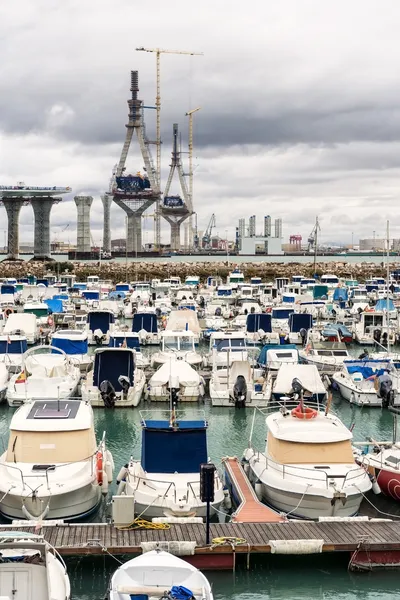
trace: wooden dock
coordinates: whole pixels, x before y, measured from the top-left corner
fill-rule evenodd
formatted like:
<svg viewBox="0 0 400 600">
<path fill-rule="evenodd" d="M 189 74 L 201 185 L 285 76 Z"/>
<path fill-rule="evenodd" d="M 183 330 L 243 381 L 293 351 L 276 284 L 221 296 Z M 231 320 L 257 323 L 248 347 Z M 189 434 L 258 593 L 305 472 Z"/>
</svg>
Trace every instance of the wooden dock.
<svg viewBox="0 0 400 600">
<path fill-rule="evenodd" d="M 246 554 L 248 565 L 252 554 L 300 554 L 317 552 L 328 553 L 347 553 L 352 565 L 359 568 L 372 568 L 378 566 L 400 567 L 400 521 L 349 521 L 319 522 L 289 521 L 282 523 L 251 523 L 211 524 L 211 539 L 215 541 L 210 546 L 206 545 L 205 526 L 201 524 L 172 524 L 168 530 L 121 530 L 109 524 L 76 524 L 48 525 L 44 524 L 40 532 L 48 542 L 56 548 L 61 555 L 68 556 L 103 555 L 107 553 L 114 555 L 142 553 L 141 542 L 152 542 L 195 541 L 196 545 L 194 556 L 184 557 L 198 567 L 208 569 L 233 569 L 237 555 Z M 31 533 L 40 533 L 33 527 L 9 526 L 0 525 L 0 531 L 27 531 Z M 309 543 L 320 542 L 319 550 L 299 551 L 299 540 Z M 225 543 L 221 542 L 221 538 L 231 538 Z M 284 542 L 286 546 L 279 548 L 279 542 Z M 243 543 L 234 543 L 241 537 Z"/>
<path fill-rule="evenodd" d="M 226 484 L 230 487 L 231 495 L 237 507 L 232 517 L 232 521 L 236 523 L 262 523 L 283 522 L 285 519 L 264 504 L 259 501 L 254 490 L 245 474 L 242 466 L 237 457 L 228 457 L 223 459 L 226 477 Z"/>
</svg>

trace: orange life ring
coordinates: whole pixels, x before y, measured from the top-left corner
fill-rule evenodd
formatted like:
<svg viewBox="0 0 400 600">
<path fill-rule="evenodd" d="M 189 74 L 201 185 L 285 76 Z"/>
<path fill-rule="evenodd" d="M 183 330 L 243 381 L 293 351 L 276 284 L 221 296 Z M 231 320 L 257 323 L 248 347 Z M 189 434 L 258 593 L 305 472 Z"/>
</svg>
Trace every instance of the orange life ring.
<svg viewBox="0 0 400 600">
<path fill-rule="evenodd" d="M 267 313 L 271 313 L 272 311 L 272 307 L 267 307 L 265 311 Z"/>
<path fill-rule="evenodd" d="M 318 411 L 309 407 L 299 404 L 296 408 L 293 409 L 291 413 L 293 417 L 295 417 L 301 419 L 312 419 L 316 417 L 318 413 Z"/>
<path fill-rule="evenodd" d="M 97 477 L 97 481 L 100 486 L 103 484 L 103 455 L 101 451 L 98 451 L 96 455 L 96 461 Z"/>
<path fill-rule="evenodd" d="M 53 326 L 54 320 L 53 322 L 53 318 L 49 315 L 47 320 L 47 324 L 50 326 Z"/>
<path fill-rule="evenodd" d="M 4 311 L 4 315 L 8 318 L 10 314 L 11 314 L 15 311 L 11 308 L 6 308 Z"/>
</svg>

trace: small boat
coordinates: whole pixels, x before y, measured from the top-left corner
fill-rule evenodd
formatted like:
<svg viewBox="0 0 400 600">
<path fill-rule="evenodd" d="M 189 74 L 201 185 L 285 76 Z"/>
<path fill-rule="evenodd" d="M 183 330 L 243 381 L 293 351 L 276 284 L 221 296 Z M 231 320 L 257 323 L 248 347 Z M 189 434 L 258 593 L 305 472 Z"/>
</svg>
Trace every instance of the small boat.
<svg viewBox="0 0 400 600">
<path fill-rule="evenodd" d="M 148 399 L 152 401 L 170 401 L 171 390 L 174 390 L 177 400 L 181 402 L 196 402 L 204 396 L 205 390 L 205 384 L 204 380 L 194 368 L 184 360 L 172 358 L 169 362 L 162 364 L 149 380 L 145 396 Z"/>
<path fill-rule="evenodd" d="M 315 365 L 286 363 L 281 364 L 277 374 L 270 372 L 267 378 L 272 380 L 272 396 L 276 401 L 291 394 L 293 390 L 293 384 L 295 380 L 299 381 L 306 392 L 307 400 L 323 402 L 327 397 L 327 388 L 328 382 L 322 380 L 320 373 Z"/>
<path fill-rule="evenodd" d="M 70 583 L 65 563 L 56 550 L 41 536 L 31 533 L 16 531 L 2 531 L 0 535 L 0 599 L 5 600 L 71 600 Z"/>
<path fill-rule="evenodd" d="M 262 349 L 256 363 L 270 371 L 278 371 L 280 367 L 283 363 L 298 364 L 299 362 L 299 351 L 295 344 L 266 344 Z"/>
<path fill-rule="evenodd" d="M 83 400 L 90 402 L 92 406 L 112 408 L 117 407 L 134 407 L 138 405 L 141 399 L 146 380 L 144 372 L 136 366 L 135 351 L 129 348 L 110 347 L 110 348 L 100 348 L 95 351 L 94 370 L 89 373 L 83 382 L 81 391 Z"/>
<path fill-rule="evenodd" d="M 343 368 L 344 361 L 352 359 L 344 343 L 338 342 L 309 342 L 299 353 L 301 360 L 305 363 L 311 365 L 315 365 L 321 373 L 328 374 L 333 374 L 339 371 Z"/>
<path fill-rule="evenodd" d="M 93 366 L 93 357 L 88 355 L 88 336 L 86 331 L 82 331 L 78 329 L 67 329 L 54 332 L 51 337 L 51 345 L 64 351 L 71 359 L 74 364 L 79 367 L 81 372 L 86 373 Z"/>
<path fill-rule="evenodd" d="M 344 324 L 334 323 L 329 323 L 324 328 L 321 333 L 322 336 L 326 341 L 333 342 L 339 341 L 345 343 L 353 343 L 353 335 L 351 331 Z"/>
<path fill-rule="evenodd" d="M 133 315 L 132 332 L 139 334 L 140 343 L 144 345 L 160 345 L 160 333 L 158 330 L 157 316 L 153 308 L 151 313 L 145 312 L 139 312 Z"/>
<path fill-rule="evenodd" d="M 203 357 L 196 349 L 195 344 L 198 339 L 195 333 L 189 330 L 166 330 L 161 333 L 161 350 L 154 353 L 151 357 L 151 366 L 157 368 L 165 363 L 169 363 L 173 359 L 178 359 L 183 360 L 193 366 L 199 368 L 203 365 Z"/>
<path fill-rule="evenodd" d="M 265 453 L 250 446 L 244 453 L 244 459 L 248 465 L 251 482 L 261 482 L 262 496 L 263 500 L 277 510 L 285 513 L 293 518 L 316 519 L 326 516 L 348 517 L 357 514 L 364 494 L 370 490 L 372 486 L 370 479 L 364 468 L 355 463 L 351 442 L 353 436 L 349 429 L 335 416 L 326 410 L 322 412 L 319 408 L 319 404 L 306 405 L 299 389 L 299 395 L 295 394 L 296 401 L 289 404 L 295 408 L 284 405 L 279 409 L 271 407 L 265 411 L 267 435 Z"/>
<path fill-rule="evenodd" d="M 209 386 L 209 395 L 212 402 L 212 406 L 221 406 L 243 408 L 248 407 L 250 408 L 267 406 L 271 392 L 263 375 L 261 369 L 252 368 L 248 360 L 235 360 L 221 367 L 215 364 L 212 371 Z"/>
<path fill-rule="evenodd" d="M 355 324 L 354 329 L 354 337 L 356 342 L 363 346 L 374 345 L 377 343 L 386 346 L 388 341 L 388 333 L 389 335 L 389 341 L 392 346 L 395 342 L 395 332 L 390 327 L 388 328 L 387 316 L 385 312 L 377 312 L 370 309 L 359 314 L 360 321 Z"/>
<path fill-rule="evenodd" d="M 347 360 L 343 362 L 344 368 L 332 376 L 332 381 L 338 388 L 342 397 L 351 403 L 360 406 L 382 407 L 391 405 L 396 406 L 400 406 L 400 385 L 399 372 L 393 368 L 390 358 L 375 360 L 367 357 L 366 359 L 352 360 Z M 390 372 L 390 377 L 392 381 L 392 388 L 388 396 L 381 394 L 378 379 L 385 371 Z"/>
<path fill-rule="evenodd" d="M 135 350 L 135 358 L 136 364 L 138 368 L 147 368 L 150 364 L 150 359 L 141 352 L 139 334 L 131 331 L 125 331 L 124 329 L 118 330 L 113 331 L 112 335 L 110 336 L 109 347 L 114 348 L 129 348 Z"/>
<path fill-rule="evenodd" d="M 204 575 L 195 567 L 186 561 L 161 550 L 155 550 L 145 553 L 121 565 L 114 573 L 111 579 L 107 600 L 124 600 L 130 598 L 136 600 L 152 599 L 191 600 L 214 600 L 210 584 Z"/>
<path fill-rule="evenodd" d="M 26 314 L 20 313 L 11 313 L 8 317 L 3 329 L 3 335 L 12 335 L 16 334 L 25 336 L 28 344 L 34 344 L 38 341 L 39 335 L 39 330 L 36 315 L 27 313 Z"/>
<path fill-rule="evenodd" d="M 173 409 L 170 411 L 148 411 L 142 414 L 142 444 L 140 460 L 130 459 L 127 467 L 123 467 L 118 476 L 118 495 L 126 495 L 132 497 L 135 503 L 135 513 L 146 519 L 163 516 L 206 516 L 207 504 L 200 499 L 200 464 L 208 462 L 207 443 L 207 423 L 203 417 L 185 421 Z M 224 500 L 223 484 L 217 470 L 214 475 L 214 500 L 210 506 L 210 514 L 214 515 Z M 176 401 L 171 392 L 171 404 Z"/>
<path fill-rule="evenodd" d="M 246 337 L 247 341 L 255 343 L 279 343 L 279 332 L 272 332 L 272 325 L 271 314 L 265 313 L 251 313 L 247 315 L 246 322 Z"/>
<path fill-rule="evenodd" d="M 112 481 L 113 463 L 111 454 L 106 448 L 104 435 L 100 445 L 96 443 L 92 408 L 89 404 L 76 400 L 48 400 L 29 402 L 20 407 L 13 415 L 10 425 L 10 436 L 7 449 L 0 458 L 0 512 L 6 519 L 27 519 L 31 520 L 54 519 L 76 520 L 87 516 L 98 508 L 102 493 L 107 493 L 108 483 Z"/>
<path fill-rule="evenodd" d="M 18 406 L 29 400 L 55 399 L 65 399 L 75 397 L 80 379 L 80 370 L 66 354 L 62 349 L 51 346 L 37 346 L 26 351 L 23 358 L 20 372 L 11 376 L 7 391 L 7 401 L 10 406 Z"/>
<path fill-rule="evenodd" d="M 292 313 L 289 317 L 289 327 L 288 338 L 290 343 L 295 344 L 304 344 L 308 332 L 312 330 L 313 324 L 313 318 L 311 314 L 305 313 Z"/>
<path fill-rule="evenodd" d="M 108 345 L 110 336 L 114 328 L 115 317 L 113 312 L 108 310 L 90 310 L 87 315 L 87 325 L 86 325 L 88 336 L 88 341 L 89 345 Z"/>
</svg>

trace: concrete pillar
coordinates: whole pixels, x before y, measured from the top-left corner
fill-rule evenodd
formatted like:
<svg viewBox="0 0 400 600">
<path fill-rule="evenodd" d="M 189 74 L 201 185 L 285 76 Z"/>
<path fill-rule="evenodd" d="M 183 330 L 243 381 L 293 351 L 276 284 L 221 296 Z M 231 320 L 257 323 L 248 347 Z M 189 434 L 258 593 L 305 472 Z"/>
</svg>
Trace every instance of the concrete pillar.
<svg viewBox="0 0 400 600">
<path fill-rule="evenodd" d="M 50 242 L 50 215 L 53 204 L 59 201 L 52 198 L 41 197 L 43 198 L 31 198 L 31 203 L 34 214 L 34 259 L 42 260 L 50 257 L 51 253 Z"/>
<path fill-rule="evenodd" d="M 132 212 L 132 214 L 128 214 L 127 219 L 127 237 L 126 241 L 128 254 L 130 252 L 142 252 L 142 239 L 141 218 L 141 214 L 137 215 L 136 212 Z"/>
<path fill-rule="evenodd" d="M 8 258 L 14 259 L 18 259 L 19 255 L 19 219 L 20 211 L 24 203 L 24 200 L 13 198 L 2 198 L 2 201 L 7 213 L 8 221 Z"/>
<path fill-rule="evenodd" d="M 105 194 L 101 198 L 103 205 L 104 210 L 103 233 L 103 251 L 106 253 L 111 254 L 111 239 L 110 216 L 110 211 L 112 199 L 112 196 Z"/>
<path fill-rule="evenodd" d="M 93 200 L 93 196 L 75 196 L 74 200 L 77 207 L 77 252 L 81 252 L 90 253 L 91 251 L 90 219 L 90 210 Z"/>
<path fill-rule="evenodd" d="M 177 216 L 167 215 L 163 214 L 164 218 L 169 224 L 171 228 L 171 240 L 170 244 L 171 250 L 176 251 L 180 251 L 180 232 L 181 224 L 188 218 L 189 214 L 187 214 L 179 218 Z"/>
</svg>

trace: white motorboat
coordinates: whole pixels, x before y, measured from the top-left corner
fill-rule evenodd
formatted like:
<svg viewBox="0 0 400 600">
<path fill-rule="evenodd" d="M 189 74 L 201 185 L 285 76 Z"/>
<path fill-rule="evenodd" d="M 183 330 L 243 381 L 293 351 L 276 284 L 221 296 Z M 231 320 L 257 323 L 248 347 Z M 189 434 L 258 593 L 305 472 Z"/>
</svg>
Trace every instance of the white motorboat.
<svg viewBox="0 0 400 600">
<path fill-rule="evenodd" d="M 36 301 L 25 302 L 23 309 L 24 314 L 32 314 L 36 316 L 38 326 L 46 326 L 48 323 L 49 314 L 49 310 L 47 304 L 43 302 Z"/>
<path fill-rule="evenodd" d="M 223 366 L 214 365 L 211 375 L 209 386 L 209 393 L 213 406 L 220 406 L 244 408 L 263 407 L 267 406 L 271 394 L 271 390 L 267 385 L 266 379 L 263 377 L 261 369 L 256 369 L 251 366 L 248 360 L 235 360 Z"/>
<path fill-rule="evenodd" d="M 327 398 L 327 392 L 328 380 L 323 381 L 319 372 L 315 365 L 310 365 L 286 363 L 282 363 L 276 375 L 272 372 L 268 373 L 267 380 L 272 379 L 272 397 L 277 400 L 292 394 L 293 388 L 293 384 L 295 380 L 299 381 L 307 393 L 308 399 L 321 402 Z"/>
<path fill-rule="evenodd" d="M 146 399 L 153 401 L 170 401 L 171 393 L 174 393 L 177 400 L 181 402 L 196 402 L 204 396 L 205 390 L 205 385 L 204 380 L 195 369 L 191 367 L 189 363 L 181 359 L 171 358 L 169 362 L 162 364 L 149 380 L 145 395 Z"/>
<path fill-rule="evenodd" d="M 87 332 L 77 329 L 67 329 L 65 330 L 58 330 L 52 334 L 51 341 L 52 346 L 63 350 L 70 358 L 73 363 L 78 366 L 81 372 L 86 373 L 93 366 L 93 357 L 88 354 L 88 337 Z"/>
<path fill-rule="evenodd" d="M 360 406 L 380 407 L 389 405 L 396 406 L 400 406 L 400 380 L 398 370 L 394 369 L 390 358 L 376 360 L 367 358 L 364 360 L 360 359 L 356 360 L 347 360 L 343 362 L 344 368 L 332 376 L 332 380 L 339 390 L 342 397 L 351 403 Z M 379 378 L 386 370 L 390 372 L 390 377 L 392 381 L 392 389 L 388 398 L 380 392 Z"/>
<path fill-rule="evenodd" d="M 27 519 L 31 520 L 54 519 L 80 519 L 90 514 L 99 506 L 102 492 L 107 493 L 108 483 L 112 481 L 113 461 L 110 452 L 106 449 L 104 436 L 99 446 L 96 442 L 92 407 L 88 404 L 77 400 L 52 400 L 28 402 L 19 408 L 12 417 L 10 428 L 10 436 L 7 449 L 0 458 L 0 511 L 7 519 Z"/>
<path fill-rule="evenodd" d="M 3 329 L 3 335 L 25 335 L 28 344 L 35 344 L 39 337 L 39 330 L 37 322 L 37 318 L 35 314 L 25 313 L 27 314 L 19 313 L 11 313 L 8 317 Z"/>
<path fill-rule="evenodd" d="M 279 410 L 271 409 L 266 417 L 267 439 L 265 453 L 250 447 L 244 452 L 244 459 L 248 463 L 250 479 L 254 482 L 260 482 L 263 500 L 277 510 L 295 518 L 317 519 L 326 516 L 348 517 L 357 514 L 364 494 L 370 490 L 372 485 L 366 470 L 355 463 L 351 443 L 352 433 L 337 417 L 316 407 L 306 406 L 301 399 L 299 404 L 291 410 L 284 406 Z"/>
<path fill-rule="evenodd" d="M 363 346 L 374 345 L 377 343 L 383 344 L 385 347 L 387 344 L 387 337 L 389 333 L 389 341 L 392 346 L 395 342 L 395 331 L 388 325 L 386 313 L 382 311 L 378 312 L 370 309 L 359 315 L 359 321 L 354 325 L 353 334 L 356 342 Z"/>
<path fill-rule="evenodd" d="M 139 334 L 128 330 L 126 332 L 124 329 L 118 330 L 114 330 L 111 336 L 110 335 L 109 347 L 114 348 L 129 348 L 135 350 L 135 358 L 136 366 L 143 369 L 146 368 L 150 365 L 150 359 L 142 353 L 140 345 L 140 341 Z"/>
<path fill-rule="evenodd" d="M 299 352 L 295 344 L 266 344 L 262 349 L 256 363 L 270 371 L 277 372 L 283 363 L 295 364 L 299 364 Z"/>
<path fill-rule="evenodd" d="M 122 468 L 118 476 L 118 495 L 132 496 L 135 503 L 135 513 L 146 519 L 162 516 L 206 516 L 206 503 L 202 502 L 200 496 L 200 464 L 208 462 L 206 431 L 208 426 L 203 416 L 189 421 L 182 419 L 172 411 L 148 411 L 142 415 L 142 437 L 141 460 L 135 460 L 131 458 L 126 468 Z M 210 506 L 210 515 L 214 514 L 224 500 L 223 484 L 217 470 L 214 474 L 214 500 Z"/>
<path fill-rule="evenodd" d="M 339 342 L 309 342 L 306 346 L 300 350 L 299 355 L 303 362 L 310 365 L 315 365 L 320 372 L 327 374 L 333 374 L 343 369 L 344 361 L 351 359 L 345 343 Z"/>
<path fill-rule="evenodd" d="M 166 324 L 165 331 L 190 331 L 193 335 L 195 344 L 199 344 L 200 336 L 202 331 L 198 320 L 197 311 L 186 309 L 178 310 L 171 311 Z"/>
<path fill-rule="evenodd" d="M 133 316 L 132 331 L 139 335 L 140 343 L 144 345 L 160 345 L 160 333 L 158 330 L 157 316 L 153 307 L 150 312 L 138 312 Z"/>
<path fill-rule="evenodd" d="M 3 531 L 0 535 L 0 599 L 5 600 L 71 600 L 70 583 L 65 563 L 55 549 L 41 536 L 26 532 L 14 531 Z"/>
<path fill-rule="evenodd" d="M 88 337 L 88 341 L 89 345 L 108 345 L 110 336 L 113 332 L 115 320 L 114 313 L 109 310 L 90 310 L 87 314 L 87 322 L 86 326 Z"/>
<path fill-rule="evenodd" d="M 192 331 L 186 330 L 166 330 L 161 333 L 161 350 L 151 355 L 151 366 L 156 368 L 165 363 L 169 363 L 173 359 L 177 359 L 184 360 L 192 366 L 199 368 L 203 365 L 203 356 L 195 349 L 195 344 L 197 337 Z"/>
<path fill-rule="evenodd" d="M 17 406 L 29 400 L 54 399 L 54 398 L 63 399 L 75 397 L 80 378 L 80 371 L 62 349 L 51 346 L 38 346 L 30 349 L 24 354 L 20 372 L 11 376 L 7 391 L 7 401 L 10 406 Z"/>
<path fill-rule="evenodd" d="M 129 348 L 99 348 L 95 352 L 94 370 L 87 375 L 81 386 L 82 400 L 89 401 L 93 407 L 134 407 L 138 405 L 141 399 L 146 380 L 144 372 L 136 366 L 135 351 Z"/>
<path fill-rule="evenodd" d="M 235 331 L 218 331 L 210 333 L 209 350 L 208 355 L 204 360 L 218 366 L 225 366 L 229 363 L 235 360 L 247 360 L 249 355 L 246 340 L 246 336 L 245 332 Z"/>
<path fill-rule="evenodd" d="M 151 599 L 172 598 L 177 598 L 177 594 L 183 586 L 187 592 L 187 598 L 193 600 L 214 600 L 210 584 L 204 575 L 195 567 L 186 561 L 161 550 L 154 550 L 145 553 L 121 565 L 112 576 L 108 593 L 107 600 L 124 600 L 129 597 L 134 599 L 145 598 Z"/>
<path fill-rule="evenodd" d="M 267 313 L 251 313 L 247 315 L 246 322 L 246 340 L 253 343 L 261 343 L 265 344 L 270 343 L 279 343 L 279 333 L 272 330 L 272 323 L 271 314 Z"/>
<path fill-rule="evenodd" d="M 4 362 L 0 362 L 0 403 L 4 401 L 5 400 L 8 386 L 9 374 L 9 372 Z"/>
</svg>

